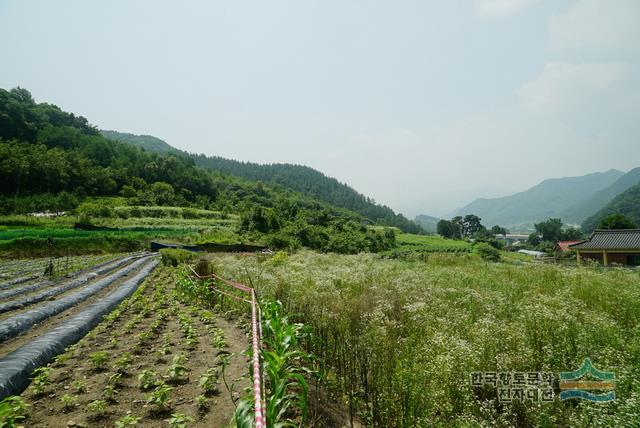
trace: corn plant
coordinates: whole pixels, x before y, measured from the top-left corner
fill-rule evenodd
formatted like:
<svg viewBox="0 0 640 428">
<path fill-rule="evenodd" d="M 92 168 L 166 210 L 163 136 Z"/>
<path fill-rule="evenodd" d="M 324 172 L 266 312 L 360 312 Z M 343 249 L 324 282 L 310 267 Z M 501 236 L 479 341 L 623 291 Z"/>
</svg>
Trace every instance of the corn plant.
<svg viewBox="0 0 640 428">
<path fill-rule="evenodd" d="M 99 370 L 103 369 L 107 361 L 108 357 L 108 356 L 107 352 L 103 351 L 93 352 L 89 357 L 89 358 L 93 367 L 95 370 Z"/>
<path fill-rule="evenodd" d="M 148 395 L 147 399 L 147 403 L 152 405 L 155 411 L 159 412 L 163 412 L 168 410 L 170 405 L 170 400 L 169 393 L 174 389 L 166 384 L 160 384 Z"/>
<path fill-rule="evenodd" d="M 128 414 L 124 416 L 117 420 L 116 419 L 115 426 L 117 428 L 125 428 L 135 426 L 139 423 L 142 418 L 140 417 L 133 416 Z"/>
<path fill-rule="evenodd" d="M 0 427 L 7 428 L 14 428 L 18 426 L 18 422 L 26 418 L 26 411 L 29 406 L 20 396 L 10 396 L 0 401 Z"/>
<path fill-rule="evenodd" d="M 264 363 L 264 370 L 267 378 L 268 392 L 266 399 L 266 417 L 270 425 L 275 426 L 292 422 L 286 417 L 290 413 L 295 413 L 304 420 L 307 413 L 307 401 L 308 387 L 303 374 L 307 369 L 299 365 L 305 354 L 298 349 L 298 341 L 301 335 L 303 325 L 289 323 L 288 318 L 282 315 L 282 306 L 280 302 L 269 301 L 262 305 L 263 315 L 263 342 L 265 349 L 260 350 Z"/>
</svg>

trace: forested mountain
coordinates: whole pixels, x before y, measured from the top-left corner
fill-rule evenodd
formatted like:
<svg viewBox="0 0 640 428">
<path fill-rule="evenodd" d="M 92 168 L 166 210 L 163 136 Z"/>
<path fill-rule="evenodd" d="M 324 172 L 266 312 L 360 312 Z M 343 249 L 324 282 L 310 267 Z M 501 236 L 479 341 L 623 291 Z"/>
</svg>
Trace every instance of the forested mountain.
<svg viewBox="0 0 640 428">
<path fill-rule="evenodd" d="M 582 227 L 586 232 L 591 232 L 597 227 L 601 220 L 610 215 L 615 214 L 621 214 L 632 220 L 638 225 L 640 225 L 640 182 L 616 196 L 603 208 L 583 222 Z"/>
<path fill-rule="evenodd" d="M 426 232 L 431 233 L 435 233 L 437 230 L 437 224 L 440 220 L 439 218 L 427 215 L 422 214 L 415 217 L 414 221 L 422 227 Z"/>
<path fill-rule="evenodd" d="M 193 159 L 183 155 L 156 153 L 106 138 L 83 117 L 64 112 L 54 105 L 35 102 L 27 90 L 16 88 L 10 91 L 0 89 L 0 215 L 49 210 L 53 211 L 72 210 L 86 197 L 123 195 L 133 205 L 165 205 L 205 208 L 241 214 L 241 232 L 261 234 L 273 247 L 293 247 L 302 245 L 327 251 L 344 252 L 376 251 L 388 248 L 394 243 L 393 232 L 368 229 L 362 225 L 365 219 L 358 214 L 295 191 L 223 173 L 209 171 L 196 165 Z"/>
<path fill-rule="evenodd" d="M 572 207 L 564 214 L 566 218 L 575 219 L 575 223 L 581 223 L 604 207 L 617 196 L 636 184 L 640 183 L 640 167 L 631 170 L 622 176 L 611 185 L 597 192 L 583 202 Z"/>
<path fill-rule="evenodd" d="M 574 207 L 585 204 L 601 191 L 611 186 L 625 174 L 620 171 L 612 169 L 606 172 L 599 172 L 577 177 L 571 177 L 548 179 L 525 191 L 501 198 L 483 199 L 478 199 L 458 211 L 457 215 L 475 214 L 482 218 L 483 224 L 498 224 L 512 230 L 524 230 L 533 228 L 533 224 L 549 218 L 560 218 L 566 223 L 578 223 L 591 213 L 575 212 Z"/>
<path fill-rule="evenodd" d="M 173 149 L 192 158 L 198 166 L 214 171 L 218 171 L 254 181 L 260 181 L 279 185 L 285 188 L 306 194 L 335 206 L 344 208 L 357 213 L 377 224 L 395 226 L 406 232 L 419 233 L 423 232 L 422 228 L 402 215 L 396 213 L 389 207 L 377 204 L 371 199 L 359 193 L 349 186 L 316 170 L 306 166 L 287 164 L 259 164 L 248 162 L 242 162 L 215 156 L 207 156 L 203 154 L 193 154 Z M 164 152 L 174 148 L 165 142 L 154 137 L 142 136 L 111 131 L 102 131 L 105 136 L 157 152 Z"/>
</svg>

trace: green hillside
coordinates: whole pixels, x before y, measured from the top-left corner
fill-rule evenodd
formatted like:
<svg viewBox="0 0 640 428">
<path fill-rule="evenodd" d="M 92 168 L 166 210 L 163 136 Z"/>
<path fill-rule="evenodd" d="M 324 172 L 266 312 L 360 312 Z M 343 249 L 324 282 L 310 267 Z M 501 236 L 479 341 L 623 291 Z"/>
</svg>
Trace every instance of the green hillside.
<svg viewBox="0 0 640 428">
<path fill-rule="evenodd" d="M 604 207 L 617 196 L 636 184 L 640 183 L 640 167 L 631 170 L 622 176 L 611 185 L 597 192 L 581 203 L 577 204 L 566 211 L 563 218 L 572 219 L 576 222 L 582 222 Z"/>
<path fill-rule="evenodd" d="M 590 232 L 596 228 L 602 219 L 613 214 L 622 214 L 632 220 L 637 224 L 640 224 L 640 182 L 615 197 L 603 208 L 583 222 L 582 227 L 585 231 Z"/>
<path fill-rule="evenodd" d="M 207 156 L 203 154 L 192 154 L 175 149 L 163 141 L 154 137 L 139 136 L 111 131 L 102 131 L 106 137 L 142 147 L 151 151 L 166 152 L 172 149 L 193 159 L 197 165 L 209 170 L 217 171 L 251 180 L 274 184 L 305 194 L 326 202 L 334 206 L 344 208 L 357 213 L 370 220 L 375 224 L 399 227 L 403 232 L 418 233 L 424 232 L 421 227 L 401 214 L 397 214 L 389 207 L 377 204 L 371 199 L 359 193 L 351 187 L 312 168 L 306 166 L 290 164 L 261 164 L 237 161 L 216 156 Z"/>
<path fill-rule="evenodd" d="M 292 248 L 300 246 L 335 252 L 379 251 L 391 248 L 395 242 L 393 230 L 366 228 L 364 218 L 358 214 L 293 190 L 268 185 L 218 171 L 213 172 L 197 166 L 192 158 L 181 155 L 156 153 L 106 138 L 83 117 L 64 112 L 54 105 L 35 102 L 27 90 L 17 88 L 10 91 L 0 89 L 0 214 L 8 215 L 48 211 L 53 212 L 76 211 L 81 204 L 102 197 L 121 196 L 125 205 L 142 207 L 151 206 L 169 206 L 203 209 L 237 214 L 240 218 L 237 232 L 246 240 L 262 242 L 274 248 Z M 101 205 L 90 211 L 91 215 L 109 218 L 117 215 L 117 206 Z"/>
<path fill-rule="evenodd" d="M 475 214 L 482 218 L 483 224 L 496 224 L 506 227 L 511 230 L 522 230 L 531 229 L 534 223 L 550 218 L 559 217 L 566 223 L 577 223 L 584 218 L 582 214 L 573 212 L 573 207 L 586 203 L 599 192 L 611 186 L 625 174 L 620 171 L 612 169 L 606 172 L 599 172 L 577 177 L 558 178 L 545 180 L 530 189 L 506 197 L 487 199 L 478 199 L 458 211 L 457 215 Z"/>
</svg>

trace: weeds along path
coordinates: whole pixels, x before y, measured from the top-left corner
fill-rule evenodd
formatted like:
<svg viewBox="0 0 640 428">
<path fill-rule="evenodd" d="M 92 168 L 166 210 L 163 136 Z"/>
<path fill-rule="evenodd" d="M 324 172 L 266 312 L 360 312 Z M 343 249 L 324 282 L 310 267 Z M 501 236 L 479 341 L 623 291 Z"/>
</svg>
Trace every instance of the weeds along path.
<svg viewBox="0 0 640 428">
<path fill-rule="evenodd" d="M 25 286 L 17 287 L 4 291 L 0 292 L 0 300 L 2 300 L 21 295 L 19 298 L 0 302 L 0 314 L 4 313 L 40 302 L 46 299 L 50 299 L 67 291 L 80 287 L 96 277 L 112 271 L 140 257 L 139 255 L 135 255 L 118 259 L 111 262 L 101 264 L 83 273 L 79 272 L 75 278 L 64 282 L 53 287 L 51 281 L 42 281 Z M 49 285 L 45 290 L 36 293 L 32 293 L 37 291 Z"/>
<path fill-rule="evenodd" d="M 98 426 L 113 427 L 117 421 L 138 420 L 135 426 L 146 427 L 168 426 L 166 420 L 173 417 L 184 420 L 188 427 L 227 427 L 235 409 L 234 401 L 251 385 L 247 375 L 248 359 L 242 352 L 249 347 L 249 341 L 242 331 L 212 311 L 188 302 L 175 293 L 174 269 L 161 266 L 148 276 L 131 297 L 124 301 L 87 335 L 61 355 L 39 374 L 22 396 L 31 406 L 23 425 L 31 427 L 68 427 L 71 420 L 78 426 Z"/>
</svg>

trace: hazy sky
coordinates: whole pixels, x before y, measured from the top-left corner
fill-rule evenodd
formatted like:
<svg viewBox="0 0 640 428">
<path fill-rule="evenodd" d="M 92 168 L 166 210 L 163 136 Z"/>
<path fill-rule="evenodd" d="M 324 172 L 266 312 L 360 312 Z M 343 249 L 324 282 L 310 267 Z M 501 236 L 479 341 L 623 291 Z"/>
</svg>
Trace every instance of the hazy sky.
<svg viewBox="0 0 640 428">
<path fill-rule="evenodd" d="M 640 0 L 622 0 L 332 1 L 239 1 L 0 1 L 0 88 L 19 86 L 29 89 L 38 101 L 46 101 L 83 116 L 101 128 L 156 136 L 179 148 L 248 161 L 301 163 L 312 166 L 411 216 L 419 213 L 442 214 L 479 196 L 491 196 L 528 187 L 545 178 L 574 175 L 613 168 L 627 170 L 640 164 Z"/>
</svg>

